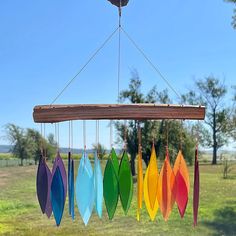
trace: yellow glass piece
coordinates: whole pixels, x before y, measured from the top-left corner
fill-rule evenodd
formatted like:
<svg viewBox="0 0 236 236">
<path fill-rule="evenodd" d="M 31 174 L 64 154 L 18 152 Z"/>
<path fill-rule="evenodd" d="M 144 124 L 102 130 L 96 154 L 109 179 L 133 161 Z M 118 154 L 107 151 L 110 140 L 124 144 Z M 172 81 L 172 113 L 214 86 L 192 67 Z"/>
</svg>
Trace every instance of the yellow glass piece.
<svg viewBox="0 0 236 236">
<path fill-rule="evenodd" d="M 175 177 L 176 175 L 178 170 L 179 170 L 185 181 L 187 188 L 189 194 L 190 186 L 190 182 L 188 169 L 184 158 L 181 150 L 179 150 L 177 157 L 175 161 L 174 167 L 173 169 Z"/>
<path fill-rule="evenodd" d="M 154 206 L 152 209 L 151 206 L 149 198 L 148 183 L 149 167 L 148 165 L 148 167 L 145 174 L 144 183 L 144 199 L 146 206 L 146 208 L 152 221 L 154 221 L 156 215 L 158 210 L 158 205 L 159 207 L 157 199 L 156 197 L 155 201 Z"/>
<path fill-rule="evenodd" d="M 156 154 L 154 144 L 152 147 L 151 156 L 149 164 L 149 170 L 147 178 L 148 191 L 149 195 L 149 199 L 151 208 L 154 209 L 154 207 L 157 197 L 158 180 L 159 174 L 158 175 L 157 161 Z"/>
<path fill-rule="evenodd" d="M 137 219 L 139 222 L 140 218 L 140 211 L 142 207 L 143 195 L 143 177 L 142 160 L 142 156 L 141 147 L 139 147 L 138 162 L 138 166 L 137 170 L 138 168 L 137 185 Z"/>
</svg>

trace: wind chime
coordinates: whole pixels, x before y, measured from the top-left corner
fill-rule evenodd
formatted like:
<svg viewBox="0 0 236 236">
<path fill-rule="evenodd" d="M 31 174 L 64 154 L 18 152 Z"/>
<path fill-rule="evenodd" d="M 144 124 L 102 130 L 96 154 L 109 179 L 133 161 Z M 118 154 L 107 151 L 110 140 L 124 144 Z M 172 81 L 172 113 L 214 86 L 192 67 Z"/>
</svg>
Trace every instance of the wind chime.
<svg viewBox="0 0 236 236">
<path fill-rule="evenodd" d="M 50 105 L 41 105 L 34 108 L 33 116 L 36 123 L 41 123 L 41 133 L 42 131 L 42 122 L 44 125 L 44 136 L 45 134 L 45 123 L 55 123 L 55 134 L 57 138 L 58 148 L 56 157 L 51 172 L 46 163 L 46 154 L 43 148 L 38 167 L 37 176 L 37 195 L 41 210 L 50 218 L 53 212 L 57 227 L 59 226 L 63 215 L 66 197 L 68 191 L 69 209 L 69 215 L 75 220 L 74 203 L 74 197 L 76 200 L 78 210 L 85 225 L 87 225 L 94 209 L 98 216 L 102 219 L 102 213 L 103 197 L 109 219 L 112 220 L 114 216 L 119 198 L 125 214 L 127 213 L 130 207 L 133 195 L 133 180 L 128 155 L 126 149 L 126 139 L 127 131 L 125 131 L 124 145 L 124 149 L 120 163 L 112 144 L 112 120 L 136 120 L 140 122 L 147 120 L 167 120 L 171 119 L 186 120 L 204 120 L 205 114 L 205 107 L 199 106 L 160 104 L 100 104 L 96 105 L 92 104 L 64 105 L 54 105 L 55 102 L 73 81 L 84 69 L 89 63 L 114 35 L 118 31 L 119 35 L 118 56 L 118 98 L 119 95 L 121 32 L 125 35 L 151 66 L 175 93 L 178 97 L 178 94 L 141 49 L 124 29 L 121 25 L 121 9 L 128 4 L 129 0 L 108 0 L 113 4 L 118 7 L 119 13 L 119 25 L 85 64 L 76 76 L 70 80 Z M 166 153 L 164 162 L 160 172 L 158 172 L 157 159 L 154 142 L 152 146 L 150 161 L 143 180 L 141 128 L 139 124 L 138 129 L 138 139 L 139 141 L 138 152 L 137 198 L 137 219 L 139 222 L 140 218 L 143 200 L 151 220 L 154 220 L 159 207 L 165 221 L 167 221 L 174 205 L 176 203 L 181 217 L 184 217 L 189 197 L 190 185 L 189 174 L 181 147 L 172 169 L 168 150 L 168 138 L 167 136 Z M 86 151 L 86 120 L 96 120 L 96 142 L 98 148 L 99 138 L 99 120 L 111 120 L 110 124 L 111 152 L 107 161 L 103 176 L 102 172 L 97 148 L 94 154 L 94 167 L 93 169 Z M 79 165 L 75 184 L 74 182 L 73 135 L 73 134 L 73 120 L 83 120 L 84 150 Z M 69 121 L 69 141 L 68 168 L 67 175 L 65 166 L 59 152 L 59 122 Z M 199 198 L 199 176 L 198 153 L 198 146 L 197 144 L 195 154 L 193 206 L 193 225 L 197 226 L 197 221 Z"/>
</svg>

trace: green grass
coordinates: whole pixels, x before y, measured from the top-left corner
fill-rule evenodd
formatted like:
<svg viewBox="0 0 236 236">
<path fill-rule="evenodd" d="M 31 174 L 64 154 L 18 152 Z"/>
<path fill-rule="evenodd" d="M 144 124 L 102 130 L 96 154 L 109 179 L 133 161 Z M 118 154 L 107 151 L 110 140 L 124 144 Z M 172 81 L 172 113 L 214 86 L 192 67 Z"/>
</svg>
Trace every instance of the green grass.
<svg viewBox="0 0 236 236">
<path fill-rule="evenodd" d="M 4 159 L 5 160 L 14 158 L 12 154 L 13 153 L 0 153 L 0 160 Z"/>
<path fill-rule="evenodd" d="M 199 225 L 195 228 L 192 227 L 192 187 L 190 193 L 190 197 L 186 213 L 184 219 L 180 219 L 178 212 L 177 207 L 175 206 L 168 222 L 165 222 L 159 211 L 154 222 L 150 221 L 144 206 L 143 207 L 140 223 L 136 221 L 136 185 L 135 183 L 134 194 L 132 204 L 127 216 L 125 216 L 121 207 L 120 202 L 113 220 L 109 222 L 104 206 L 102 221 L 94 213 L 92 216 L 87 227 L 84 226 L 78 212 L 77 207 L 75 208 L 76 216 L 74 223 L 68 215 L 68 202 L 66 205 L 63 219 L 59 228 L 56 227 L 53 217 L 48 220 L 40 211 L 36 196 L 35 182 L 37 166 L 13 167 L 0 168 L 0 235 L 99 235 L 182 235 L 236 235 L 236 164 L 233 170 L 230 174 L 230 178 L 225 180 L 222 177 L 222 166 L 200 165 L 201 176 L 200 178 L 201 184 L 199 218 Z M 193 183 L 193 167 L 190 167 L 191 187 Z M 101 166 L 105 167 L 105 161 L 103 161 Z M 76 174 L 77 172 L 78 160 L 76 163 Z"/>
</svg>

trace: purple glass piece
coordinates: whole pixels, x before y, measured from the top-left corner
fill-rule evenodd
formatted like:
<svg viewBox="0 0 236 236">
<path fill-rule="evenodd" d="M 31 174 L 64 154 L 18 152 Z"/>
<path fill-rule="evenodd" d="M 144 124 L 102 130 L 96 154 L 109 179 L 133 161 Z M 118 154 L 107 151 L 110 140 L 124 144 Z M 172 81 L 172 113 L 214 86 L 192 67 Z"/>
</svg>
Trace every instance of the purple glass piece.
<svg viewBox="0 0 236 236">
<path fill-rule="evenodd" d="M 37 191 L 37 195 L 41 210 L 43 214 L 45 213 L 46 203 L 47 203 L 48 189 L 48 180 L 46 166 L 45 160 L 41 155 L 38 166 L 37 175 L 36 185 Z"/>
<path fill-rule="evenodd" d="M 49 219 L 52 213 L 52 208 L 50 196 L 51 187 L 52 175 L 52 174 L 48 166 L 46 165 L 47 176 L 48 180 L 48 189 L 47 200 L 45 210 L 45 214 L 46 214 Z"/>
<path fill-rule="evenodd" d="M 52 179 L 53 177 L 57 167 L 59 167 L 60 173 L 61 171 L 61 176 L 63 181 L 64 191 L 64 196 L 66 200 L 67 190 L 67 176 L 64 164 L 62 159 L 58 151 L 57 154 L 57 155 L 54 161 L 54 163 L 52 171 Z"/>
</svg>

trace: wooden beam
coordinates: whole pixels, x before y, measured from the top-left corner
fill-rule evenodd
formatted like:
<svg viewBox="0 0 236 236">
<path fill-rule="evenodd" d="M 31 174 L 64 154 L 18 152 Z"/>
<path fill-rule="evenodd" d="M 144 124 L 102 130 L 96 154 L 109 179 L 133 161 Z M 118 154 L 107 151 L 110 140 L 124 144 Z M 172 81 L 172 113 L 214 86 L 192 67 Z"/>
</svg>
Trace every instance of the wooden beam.
<svg viewBox="0 0 236 236">
<path fill-rule="evenodd" d="M 41 105 L 34 107 L 33 118 L 36 123 L 53 123 L 72 120 L 154 120 L 171 119 L 204 120 L 205 116 L 205 106 L 193 106 L 171 105 L 149 104 L 79 104 L 77 105 Z"/>
</svg>

